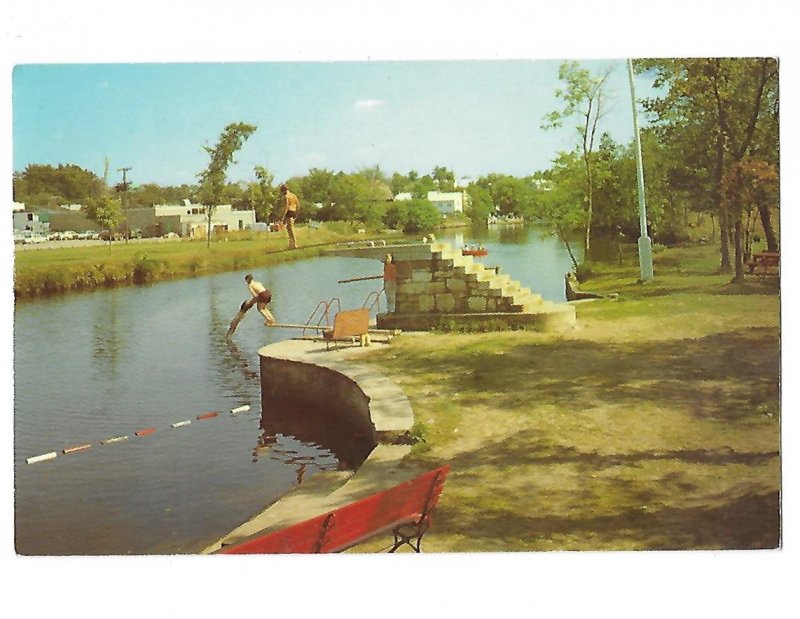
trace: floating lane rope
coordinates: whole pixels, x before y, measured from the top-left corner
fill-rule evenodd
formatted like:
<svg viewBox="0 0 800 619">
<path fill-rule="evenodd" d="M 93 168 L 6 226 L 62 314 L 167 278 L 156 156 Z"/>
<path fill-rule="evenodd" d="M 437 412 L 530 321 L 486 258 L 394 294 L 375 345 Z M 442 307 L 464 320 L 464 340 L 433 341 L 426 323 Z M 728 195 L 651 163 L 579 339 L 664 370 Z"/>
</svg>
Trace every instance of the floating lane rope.
<svg viewBox="0 0 800 619">
<path fill-rule="evenodd" d="M 130 437 L 127 436 L 117 436 L 101 441 L 102 444 L 108 444 L 125 441 Z"/>
<path fill-rule="evenodd" d="M 27 463 L 30 464 L 39 462 L 53 459 L 57 457 L 57 452 L 52 452 L 44 454 L 37 456 L 31 457 L 27 459 Z"/>
<path fill-rule="evenodd" d="M 84 444 L 82 445 L 76 446 L 68 448 L 63 449 L 62 454 L 69 454 L 77 452 L 86 450 L 91 448 L 91 444 Z"/>
<path fill-rule="evenodd" d="M 26 463 L 31 464 L 51 460 L 56 458 L 58 454 L 56 451 L 26 458 Z M 85 451 L 91 448 L 93 444 L 87 443 L 62 449 L 60 453 L 69 454 Z M 102 440 L 101 444 L 106 445 L 126 441 L 130 438 L 126 435 L 121 435 Z M 150 435 L 156 432 L 156 427 L 148 427 L 136 431 L 135 434 L 138 437 Z M 197 415 L 196 420 L 202 420 L 214 418 L 220 414 L 218 410 Z M 250 405 L 242 405 L 229 411 L 233 414 L 250 411 Z M 192 420 L 188 419 L 171 424 L 171 427 L 176 428 L 191 424 Z"/>
</svg>

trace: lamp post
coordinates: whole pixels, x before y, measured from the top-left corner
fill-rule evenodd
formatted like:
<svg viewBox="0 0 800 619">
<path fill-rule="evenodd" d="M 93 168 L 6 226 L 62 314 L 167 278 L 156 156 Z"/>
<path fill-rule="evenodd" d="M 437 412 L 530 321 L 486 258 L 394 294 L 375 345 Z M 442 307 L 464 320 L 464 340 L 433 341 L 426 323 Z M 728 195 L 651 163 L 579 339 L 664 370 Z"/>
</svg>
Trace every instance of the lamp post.
<svg viewBox="0 0 800 619">
<path fill-rule="evenodd" d="M 654 275 L 653 271 L 652 250 L 651 240 L 647 233 L 647 222 L 645 198 L 642 153 L 635 93 L 632 60 L 628 58 L 627 62 L 631 96 L 636 153 L 640 233 L 638 241 L 639 258 L 641 281 L 645 282 L 653 279 Z"/>
</svg>

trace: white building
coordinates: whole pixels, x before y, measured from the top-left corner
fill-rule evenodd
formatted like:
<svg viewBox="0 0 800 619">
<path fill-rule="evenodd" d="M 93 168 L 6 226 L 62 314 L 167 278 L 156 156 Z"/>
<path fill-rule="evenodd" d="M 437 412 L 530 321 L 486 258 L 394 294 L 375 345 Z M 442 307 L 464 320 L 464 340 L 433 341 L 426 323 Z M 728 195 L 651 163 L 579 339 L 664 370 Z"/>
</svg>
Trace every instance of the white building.
<svg viewBox="0 0 800 619">
<path fill-rule="evenodd" d="M 153 205 L 155 219 L 177 219 L 180 223 L 180 230 L 172 230 L 184 236 L 205 236 L 208 224 L 205 207 L 199 204 L 194 204 L 187 200 L 181 205 Z M 224 231 L 253 229 L 256 223 L 256 215 L 254 210 L 234 210 L 230 204 L 223 204 L 215 207 L 212 213 L 211 226 L 213 231 Z"/>
<path fill-rule="evenodd" d="M 449 192 L 429 191 L 427 194 L 427 200 L 433 203 L 440 212 L 445 215 L 453 213 L 463 213 L 464 209 L 464 204 L 468 199 L 465 192 Z M 395 200 L 401 201 L 404 200 L 411 200 L 413 197 L 411 193 L 406 192 L 396 194 Z"/>
</svg>

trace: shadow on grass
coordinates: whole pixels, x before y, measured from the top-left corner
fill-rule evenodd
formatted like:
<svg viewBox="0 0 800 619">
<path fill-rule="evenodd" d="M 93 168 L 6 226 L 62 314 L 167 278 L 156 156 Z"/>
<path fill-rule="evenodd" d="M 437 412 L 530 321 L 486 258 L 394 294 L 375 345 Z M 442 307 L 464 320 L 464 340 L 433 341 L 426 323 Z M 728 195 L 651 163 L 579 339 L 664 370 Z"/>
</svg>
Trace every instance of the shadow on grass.
<svg viewBox="0 0 800 619">
<path fill-rule="evenodd" d="M 734 420 L 752 413 L 766 402 L 777 403 L 779 383 L 779 345 L 777 329 L 759 328 L 736 333 L 720 333 L 697 339 L 660 342 L 603 344 L 583 341 L 563 341 L 539 344 L 522 344 L 508 347 L 501 361 L 487 362 L 483 354 L 470 354 L 467 346 L 457 357 L 445 359 L 451 371 L 443 377 L 440 386 L 461 394 L 461 401 L 465 406 L 490 400 L 498 409 L 505 406 L 518 407 L 527 398 L 534 404 L 552 404 L 563 411 L 592 409 L 605 404 L 640 408 L 649 404 L 685 410 L 698 417 Z M 414 358 L 415 372 L 440 372 L 444 360 L 439 356 L 433 359 Z"/>
<path fill-rule="evenodd" d="M 676 461 L 680 463 L 720 465 L 741 464 L 751 466 L 766 464 L 778 456 L 777 452 L 735 452 L 731 450 L 684 450 L 605 455 L 581 452 L 571 447 L 555 446 L 548 448 L 537 446 L 535 432 L 530 431 L 458 456 L 448 461 L 452 468 L 449 485 L 436 516 L 436 526 L 441 530 L 473 537 L 499 540 L 503 550 L 520 550 L 525 548 L 594 549 L 738 549 L 777 548 L 780 538 L 779 492 L 744 484 L 722 497 L 717 488 L 703 492 L 699 480 L 693 480 L 690 470 L 683 467 L 676 470 L 667 463 L 657 478 L 651 470 L 637 476 L 635 469 L 643 461 Z M 540 466 L 577 464 L 572 473 L 585 474 L 586 483 L 577 490 L 560 490 L 550 471 L 539 478 L 535 467 L 526 476 L 520 466 Z M 479 499 L 467 502 L 458 498 L 449 507 L 446 494 L 474 493 L 475 488 L 482 488 Z M 590 477 L 588 473 L 628 465 L 627 471 L 610 477 Z M 487 484 L 485 467 L 489 467 L 498 483 Z M 561 501 L 553 500 L 554 493 L 561 495 Z"/>
<path fill-rule="evenodd" d="M 738 549 L 775 549 L 780 543 L 780 521 L 778 491 L 762 493 L 748 493 L 715 507 L 666 508 L 653 512 L 632 509 L 614 515 L 563 517 L 552 516 L 536 517 L 513 512 L 483 514 L 475 518 L 467 518 L 443 508 L 436 513 L 436 527 L 474 537 L 484 537 L 507 541 L 501 549 L 510 550 L 507 542 L 515 538 L 526 544 L 554 540 L 557 547 L 559 538 L 578 538 L 585 541 L 582 548 L 607 549 L 624 540 L 625 546 L 618 545 L 618 549 L 633 547 L 644 550 Z"/>
</svg>

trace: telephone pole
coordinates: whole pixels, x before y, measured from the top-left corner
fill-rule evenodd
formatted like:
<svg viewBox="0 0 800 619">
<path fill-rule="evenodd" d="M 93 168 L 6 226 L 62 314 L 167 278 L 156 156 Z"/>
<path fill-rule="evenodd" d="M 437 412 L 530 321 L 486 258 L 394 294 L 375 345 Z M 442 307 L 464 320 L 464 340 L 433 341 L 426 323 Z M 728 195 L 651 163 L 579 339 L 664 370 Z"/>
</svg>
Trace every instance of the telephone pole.
<svg viewBox="0 0 800 619">
<path fill-rule="evenodd" d="M 115 188 L 117 192 L 121 193 L 121 198 L 123 213 L 125 208 L 127 202 L 126 197 L 129 186 L 130 185 L 127 180 L 127 172 L 131 170 L 131 167 L 122 167 L 117 170 L 122 172 L 122 183 L 117 184 Z M 127 219 L 123 214 L 125 227 L 125 234 L 124 234 L 126 243 L 128 242 L 129 234 L 129 227 Z"/>
</svg>

